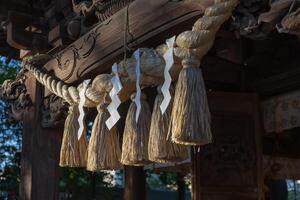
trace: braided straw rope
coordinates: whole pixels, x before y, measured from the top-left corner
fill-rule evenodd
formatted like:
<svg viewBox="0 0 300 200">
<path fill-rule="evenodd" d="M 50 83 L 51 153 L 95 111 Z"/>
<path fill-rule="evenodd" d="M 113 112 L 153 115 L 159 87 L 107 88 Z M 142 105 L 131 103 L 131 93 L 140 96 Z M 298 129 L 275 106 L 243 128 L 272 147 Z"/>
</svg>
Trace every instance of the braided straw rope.
<svg viewBox="0 0 300 200">
<path fill-rule="evenodd" d="M 56 79 L 46 73 L 43 72 L 36 67 L 39 63 L 44 63 L 50 59 L 50 55 L 35 55 L 35 56 L 24 59 L 23 63 L 23 67 L 30 71 L 40 83 L 46 87 L 49 91 L 62 98 L 71 105 L 79 103 L 79 92 L 83 84 L 81 84 L 77 87 L 67 85 L 63 82 Z M 157 76 L 163 74 L 164 62 L 163 58 L 156 51 L 152 49 L 142 49 L 141 64 L 142 73 L 141 81 L 142 85 L 147 86 L 163 82 L 162 77 Z M 101 74 L 96 76 L 93 81 L 88 87 L 85 94 L 86 98 L 85 107 L 97 107 L 97 105 L 103 101 L 104 95 L 112 89 L 112 85 L 111 80 L 113 76 L 112 74 Z M 121 100 L 125 101 L 129 99 L 131 93 L 133 93 L 135 89 L 135 75 L 134 68 L 136 64 L 135 59 L 131 58 L 127 59 L 126 66 L 122 61 L 120 64 L 120 77 L 121 81 L 124 86 L 122 91 L 120 95 Z"/>
<path fill-rule="evenodd" d="M 232 12 L 238 3 L 238 0 L 215 0 L 214 4 L 206 9 L 203 17 L 202 17 L 196 21 L 192 29 L 192 30 L 181 33 L 177 38 L 176 43 L 178 46 L 175 50 L 175 55 L 182 59 L 194 57 L 200 59 L 206 54 L 213 45 L 216 33 L 219 29 L 222 24 L 232 16 Z"/>
<path fill-rule="evenodd" d="M 175 50 L 174 67 L 170 72 L 173 80 L 176 80 L 182 67 L 186 68 L 191 66 L 195 69 L 199 66 L 202 58 L 209 50 L 213 45 L 216 33 L 220 27 L 231 15 L 233 10 L 237 4 L 239 0 L 215 0 L 214 4 L 206 9 L 203 17 L 197 20 L 193 26 L 192 30 L 183 32 L 177 37 Z M 206 99 L 204 82 L 201 73 L 195 70 L 184 70 L 190 72 L 182 76 L 185 80 L 190 79 L 188 82 L 197 84 L 185 84 L 188 86 L 198 85 L 197 90 L 188 89 L 190 93 L 185 96 L 192 97 L 191 101 L 186 98 L 182 98 L 181 94 L 186 93 L 186 87 L 180 87 L 184 81 L 178 81 L 174 101 L 170 125 L 172 129 L 172 141 L 177 143 L 186 145 L 195 144 L 199 145 L 199 137 L 195 136 L 191 142 L 177 136 L 186 132 L 186 125 L 183 129 L 179 122 L 186 121 L 186 124 L 195 124 L 193 133 L 199 132 L 198 126 L 204 130 L 200 132 L 205 133 L 206 142 L 211 142 L 210 122 L 210 115 Z M 138 126 L 139 130 L 135 130 L 137 124 L 130 124 L 134 115 L 129 115 L 126 119 L 125 134 L 123 137 L 123 141 L 121 161 L 123 164 L 136 165 L 142 165 L 148 162 L 148 150 L 147 145 L 133 144 L 129 142 L 139 142 L 143 140 L 142 144 L 148 144 L 148 134 L 150 127 L 149 115 L 151 116 L 150 110 L 144 101 L 143 115 L 141 116 L 142 126 Z M 50 59 L 48 55 L 38 55 L 24 60 L 23 65 L 28 70 L 34 75 L 36 79 L 50 91 L 63 99 L 75 108 L 79 101 L 79 92 L 81 89 L 82 83 L 78 87 L 70 86 L 63 82 L 42 71 L 37 67 L 42 61 L 46 61 Z M 151 49 L 141 49 L 141 78 L 140 82 L 143 87 L 158 85 L 162 84 L 165 64 L 162 54 L 168 49 L 162 46 L 155 51 Z M 71 161 L 76 156 L 85 162 L 85 155 L 78 153 L 71 155 L 73 148 L 86 150 L 85 140 L 77 144 L 75 130 L 73 121 L 76 117 L 74 113 L 70 113 L 65 125 L 65 138 L 62 149 L 61 163 L 72 166 L 81 166 L 85 163 L 77 163 L 71 164 L 66 161 Z M 112 89 L 111 74 L 99 74 L 88 87 L 85 94 L 86 98 L 85 107 L 97 107 L 104 99 L 104 95 Z M 120 93 L 120 97 L 122 101 L 128 100 L 130 95 L 135 92 L 135 70 L 136 62 L 133 56 L 125 62 L 120 63 L 120 77 L 123 87 Z M 201 115 L 185 111 L 184 105 L 188 105 L 189 103 L 193 108 L 202 107 L 200 110 Z M 132 114 L 136 108 L 131 106 L 128 112 Z M 199 109 L 193 109 L 193 112 L 199 112 Z M 138 146 L 138 148 L 131 149 L 132 146 Z M 182 91 L 177 93 L 177 87 Z M 175 112 L 176 118 L 173 116 L 173 109 Z M 137 134 L 138 131 L 145 135 Z M 183 115 L 180 113 L 187 113 L 188 115 Z M 194 116 L 198 116 L 198 122 Z M 200 124 L 199 121 L 205 125 Z"/>
<path fill-rule="evenodd" d="M 194 25 L 192 30 L 181 33 L 177 38 L 176 42 L 175 55 L 180 58 L 183 68 L 179 74 L 175 93 L 170 126 L 172 141 L 179 144 L 201 146 L 212 142 L 211 124 L 210 113 L 207 99 L 205 83 L 204 82 L 201 69 L 199 67 L 203 56 L 207 53 L 214 43 L 216 33 L 220 27 L 232 14 L 233 10 L 237 4 L 237 0 L 216 0 L 212 6 L 206 8 L 204 16 L 197 20 Z"/>
<path fill-rule="evenodd" d="M 46 87 L 49 91 L 62 98 L 71 105 L 79 103 L 79 92 L 83 84 L 80 84 L 77 88 L 73 86 L 70 86 L 61 81 L 55 79 L 38 69 L 33 63 L 50 56 L 46 55 L 36 55 L 25 60 L 23 66 L 33 74 L 37 81 Z M 86 98 L 85 107 L 95 107 L 102 101 L 103 97 L 102 92 L 106 91 L 106 88 L 112 88 L 110 87 L 106 87 L 110 85 L 111 75 L 107 74 L 101 74 L 95 78 L 92 84 L 88 86 L 87 90 L 85 94 Z"/>
<path fill-rule="evenodd" d="M 215 0 L 214 4 L 206 9 L 203 17 L 202 17 L 196 21 L 191 31 L 185 31 L 178 36 L 176 42 L 177 46 L 175 49 L 175 59 L 179 59 L 196 58 L 200 60 L 209 50 L 213 45 L 216 33 L 222 24 L 230 17 L 233 10 L 238 3 L 238 0 Z M 54 78 L 38 69 L 35 65 L 35 61 L 50 59 L 48 55 L 38 55 L 25 59 L 23 63 L 24 67 L 32 73 L 38 81 L 54 94 L 62 98 L 71 105 L 79 103 L 79 92 L 82 85 L 81 83 L 78 87 L 70 86 L 61 81 Z M 147 54 L 144 55 L 150 55 L 151 60 L 148 58 L 142 59 L 141 72 L 142 74 L 141 83 L 146 86 L 155 85 L 159 85 L 164 80 L 158 79 L 154 74 L 163 76 L 164 62 L 161 61 L 163 57 L 153 56 L 153 50 L 145 49 Z M 85 94 L 87 99 L 85 103 L 85 107 L 97 107 L 98 104 L 102 102 L 104 93 L 110 91 L 112 87 L 111 81 L 112 75 L 110 74 L 103 74 L 96 76 L 91 85 L 89 85 Z M 126 85 L 131 89 L 125 93 L 135 92 L 133 91 L 132 84 L 135 80 L 134 74 L 132 74 L 132 69 L 129 69 L 128 66 L 123 66 L 127 72 L 126 77 L 121 77 L 121 81 L 126 91 Z M 172 75 L 173 79 L 177 79 L 180 70 L 176 68 L 176 73 Z M 123 100 L 127 100 L 130 96 L 128 94 L 124 94 Z M 162 55 L 164 50 L 157 49 L 158 54 Z M 134 60 L 131 64 L 127 63 L 130 67 L 135 65 Z M 160 68 L 160 72 L 156 70 Z"/>
</svg>

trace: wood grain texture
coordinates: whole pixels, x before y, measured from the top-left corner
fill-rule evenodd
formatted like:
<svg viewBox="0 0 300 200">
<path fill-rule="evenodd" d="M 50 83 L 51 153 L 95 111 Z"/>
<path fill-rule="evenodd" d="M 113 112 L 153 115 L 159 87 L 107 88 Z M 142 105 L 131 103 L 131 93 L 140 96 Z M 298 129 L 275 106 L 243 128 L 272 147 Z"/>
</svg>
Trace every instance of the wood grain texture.
<svg viewBox="0 0 300 200">
<path fill-rule="evenodd" d="M 145 172 L 143 168 L 144 167 L 126 166 L 125 167 L 125 174 L 124 172 L 125 179 L 124 196 L 124 200 L 145 200 L 146 198 L 146 187 L 145 183 L 146 181 L 145 176 Z"/>
<path fill-rule="evenodd" d="M 83 77 L 91 76 L 93 77 L 97 74 L 109 71 L 112 63 L 118 60 L 123 53 L 125 16 L 126 8 L 120 11 L 102 23 L 98 25 L 88 33 L 69 46 L 61 52 L 54 56 L 54 59 L 50 60 L 45 66 L 49 71 L 53 71 L 56 77 L 68 83 L 71 83 Z M 148 40 L 156 41 L 159 40 L 162 44 L 166 38 L 161 37 L 161 33 L 167 30 L 171 30 L 173 27 L 177 27 L 177 32 L 185 30 L 186 22 L 191 19 L 202 14 L 204 9 L 212 0 L 207 0 L 200 3 L 190 2 L 172 2 L 165 0 L 136 0 L 128 7 L 129 17 L 129 29 L 134 38 L 129 37 L 129 46 L 140 47 Z M 148 44 L 155 44 L 148 41 Z M 174 30 L 169 33 L 173 34 Z M 160 39 L 155 38 L 156 36 Z"/>
<path fill-rule="evenodd" d="M 208 93 L 208 97 L 212 116 L 212 130 L 214 138 L 212 144 L 201 147 L 200 153 L 196 152 L 193 159 L 192 171 L 195 176 L 193 179 L 193 200 L 206 199 L 215 200 L 241 199 L 246 200 L 255 199 L 259 199 L 262 189 L 263 180 L 262 171 L 261 129 L 258 106 L 259 106 L 257 94 L 237 93 L 214 92 Z"/>
<path fill-rule="evenodd" d="M 58 165 L 59 159 L 59 153 L 61 142 L 62 130 L 52 129 L 43 129 L 41 126 L 41 119 L 40 115 L 42 100 L 42 86 L 37 83 L 34 77 L 30 76 L 26 81 L 26 87 L 33 103 L 31 107 L 24 114 L 24 121 L 22 147 L 21 172 L 21 178 L 20 195 L 22 200 L 57 200 L 59 191 L 58 192 L 59 169 Z"/>
<path fill-rule="evenodd" d="M 30 200 L 32 195 L 32 188 L 33 176 L 32 178 L 33 170 L 33 155 L 32 151 L 34 139 L 33 139 L 36 134 L 35 128 L 32 123 L 36 120 L 35 110 L 37 109 L 33 106 L 31 106 L 24 114 L 24 121 L 22 141 L 21 172 L 21 176 L 20 195 L 22 199 L 23 200 Z M 29 76 L 25 83 L 26 85 L 27 91 L 30 95 L 31 100 L 32 98 L 32 103 L 35 104 L 36 94 L 36 86 L 37 82 L 33 76 Z"/>
<path fill-rule="evenodd" d="M 191 191 L 192 200 L 200 200 L 201 198 L 200 181 L 200 176 L 201 170 L 200 166 L 201 166 L 200 162 L 201 162 L 200 152 L 199 152 L 195 149 L 191 149 L 191 155 L 192 161 L 191 166 L 192 178 L 191 182 L 192 186 L 192 193 Z"/>
</svg>

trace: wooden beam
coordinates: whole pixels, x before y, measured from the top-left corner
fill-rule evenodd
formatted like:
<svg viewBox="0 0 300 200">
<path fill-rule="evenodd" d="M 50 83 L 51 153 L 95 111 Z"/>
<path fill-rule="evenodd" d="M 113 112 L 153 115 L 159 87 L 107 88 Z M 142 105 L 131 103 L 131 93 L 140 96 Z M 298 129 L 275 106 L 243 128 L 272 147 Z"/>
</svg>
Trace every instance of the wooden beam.
<svg viewBox="0 0 300 200">
<path fill-rule="evenodd" d="M 19 12 L 21 12 L 31 14 L 41 14 L 38 10 L 33 8 L 28 1 L 18 1 L 4 0 L 0 0 L 0 20 L 5 19 L 7 19 L 8 12 L 12 10 Z"/>
<path fill-rule="evenodd" d="M 300 88 L 300 68 L 297 68 L 286 72 L 263 79 L 251 82 L 250 84 L 250 88 L 254 91 L 258 93 L 263 96 L 270 96 L 298 89 Z"/>
<path fill-rule="evenodd" d="M 263 158 L 263 165 L 264 173 L 269 178 L 267 179 L 279 180 L 283 180 L 287 179 L 298 180 L 300 179 L 300 173 L 299 169 L 300 165 L 300 159 L 294 158 L 290 158 L 272 155 L 264 155 Z"/>
<path fill-rule="evenodd" d="M 79 39 L 49 61 L 45 66 L 49 71 L 53 71 L 56 77 L 68 83 L 72 83 L 85 77 L 92 77 L 100 73 L 110 71 L 111 64 L 116 61 L 120 61 L 123 52 L 124 40 L 124 26 L 126 9 L 123 9 L 114 15 L 109 19 L 100 24 L 88 33 Z M 206 0 L 196 3 L 198 1 L 184 1 L 172 2 L 168 0 L 136 0 L 128 7 L 129 25 L 129 30 L 133 37 L 128 36 L 128 45 L 135 48 L 144 46 L 153 47 L 158 44 L 164 43 L 166 38 L 191 28 L 196 19 L 203 14 L 205 7 L 212 3 L 212 0 Z M 164 37 L 160 34 L 163 33 Z"/>
<path fill-rule="evenodd" d="M 28 27 L 30 27 L 34 21 L 34 17 L 32 15 L 13 11 L 9 11 L 9 22 L 7 26 L 7 43 L 11 46 L 17 49 L 30 50 L 37 52 L 45 53 L 46 51 L 50 49 L 50 45 L 48 44 L 47 37 L 46 35 L 42 33 L 38 33 L 31 30 L 28 30 Z"/>
<path fill-rule="evenodd" d="M 300 51 L 300 47 L 299 43 L 295 38 L 285 35 L 279 35 L 275 38 L 271 38 L 266 40 L 260 41 L 251 41 L 251 55 L 245 62 L 246 66 L 248 70 L 248 91 L 256 92 L 263 96 L 269 96 L 287 92 L 292 90 L 299 89 L 300 85 L 299 76 L 300 78 L 300 70 L 299 66 L 300 58 L 297 53 Z"/>
<path fill-rule="evenodd" d="M 201 68 L 203 69 L 203 77 L 206 83 L 207 88 L 211 89 L 215 89 L 222 90 L 226 91 L 226 88 L 232 91 L 239 91 L 242 80 L 242 65 L 236 64 L 232 62 L 226 60 L 217 56 L 214 56 L 209 55 L 205 56 L 201 64 Z"/>
<path fill-rule="evenodd" d="M 294 128 L 292 129 L 283 131 L 281 134 L 273 133 L 265 134 L 263 138 L 263 154 L 265 155 L 282 157 L 300 159 L 300 138 L 299 134 L 300 128 Z"/>
</svg>

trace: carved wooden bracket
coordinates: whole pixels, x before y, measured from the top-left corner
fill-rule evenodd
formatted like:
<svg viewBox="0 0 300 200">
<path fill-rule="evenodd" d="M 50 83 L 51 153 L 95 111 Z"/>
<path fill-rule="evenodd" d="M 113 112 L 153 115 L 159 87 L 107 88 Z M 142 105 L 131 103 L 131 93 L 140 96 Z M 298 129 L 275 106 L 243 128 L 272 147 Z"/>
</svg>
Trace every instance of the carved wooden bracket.
<svg viewBox="0 0 300 200">
<path fill-rule="evenodd" d="M 11 108 L 9 112 L 9 116 L 11 121 L 19 121 L 23 120 L 23 115 L 26 110 L 33 104 L 28 93 L 26 89 L 25 82 L 26 77 L 23 73 L 14 80 L 5 80 L 3 84 L 0 87 L 0 99 L 4 100 L 10 103 Z M 52 128 L 59 127 L 63 126 L 68 110 L 68 104 L 61 98 L 54 95 L 50 95 L 44 99 L 42 106 L 42 127 L 47 128 Z"/>
<path fill-rule="evenodd" d="M 11 105 L 11 110 L 9 114 L 11 119 L 18 121 L 22 120 L 24 111 L 29 108 L 30 105 L 32 105 L 32 102 L 28 94 L 26 89 L 25 82 L 26 76 L 22 73 L 14 80 L 5 80 L 3 84 L 0 87 L 0 99 L 8 101 Z"/>
<path fill-rule="evenodd" d="M 43 52 L 48 50 L 52 47 L 49 46 L 47 37 L 45 34 L 41 33 L 34 32 L 30 30 L 28 30 L 28 27 L 32 25 L 34 20 L 32 16 L 27 14 L 11 11 L 9 13 L 9 22 L 7 26 L 7 43 L 11 46 L 18 49 L 29 50 L 35 50 L 39 52 Z"/>
<path fill-rule="evenodd" d="M 68 111 L 68 104 L 61 98 L 55 95 L 51 95 L 47 97 L 46 97 L 43 102 L 42 115 L 42 124 L 41 124 L 43 128 L 50 128 L 63 127 L 65 119 L 67 115 Z"/>
<path fill-rule="evenodd" d="M 19 121 L 23 120 L 23 115 L 25 110 L 26 111 L 32 104 L 32 102 L 29 95 L 25 93 L 21 93 L 17 100 L 13 101 L 11 107 L 11 112 L 10 117 L 17 121 Z"/>
<path fill-rule="evenodd" d="M 3 84 L 1 85 L 0 90 L 0 98 L 6 100 L 16 100 L 22 93 L 26 92 L 26 88 L 24 84 L 26 77 L 21 75 L 16 79 L 14 80 L 7 79 L 9 80 L 5 80 Z"/>
<path fill-rule="evenodd" d="M 75 0 L 72 0 L 73 7 L 73 11 L 78 15 L 84 15 L 85 17 L 89 17 L 93 16 L 97 17 L 98 21 L 98 22 L 102 22 L 129 4 L 135 0 L 100 0 L 86 1 L 82 1 L 78 3 L 75 2 Z"/>
</svg>

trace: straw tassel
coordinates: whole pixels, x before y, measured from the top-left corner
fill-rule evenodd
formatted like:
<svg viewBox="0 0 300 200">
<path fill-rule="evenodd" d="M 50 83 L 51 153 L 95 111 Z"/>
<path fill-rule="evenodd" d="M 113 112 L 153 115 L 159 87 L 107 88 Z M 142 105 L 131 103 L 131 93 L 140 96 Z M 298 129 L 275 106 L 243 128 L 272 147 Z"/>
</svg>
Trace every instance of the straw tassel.
<svg viewBox="0 0 300 200">
<path fill-rule="evenodd" d="M 188 154 L 187 149 L 185 146 L 178 144 L 172 143 L 171 140 L 168 136 L 168 130 L 170 122 L 171 114 L 171 110 L 173 101 L 172 99 L 163 115 L 160 109 L 160 106 L 164 98 L 161 89 L 161 85 L 157 89 L 158 93 L 155 99 L 153 112 L 152 114 L 150 131 L 148 148 L 149 160 L 160 163 L 168 163 L 177 162 L 188 159 Z M 171 95 L 173 93 L 171 90 Z"/>
<path fill-rule="evenodd" d="M 78 105 L 70 105 L 68 115 L 65 122 L 64 131 L 61 149 L 60 156 L 60 161 L 59 165 L 63 167 L 86 167 L 87 148 L 86 129 L 84 129 L 82 135 L 78 141 L 78 134 L 79 125 L 78 120 L 79 114 Z"/>
<path fill-rule="evenodd" d="M 117 170 L 123 168 L 120 162 L 121 152 L 119 144 L 119 140 L 116 126 L 114 126 L 109 130 L 105 124 L 106 120 L 110 117 L 110 115 L 107 110 L 108 103 L 103 103 L 97 106 L 98 113 L 94 121 L 92 129 L 92 133 L 89 144 L 88 149 L 88 153 L 87 170 L 91 171 L 110 170 Z"/>
<path fill-rule="evenodd" d="M 210 114 L 207 100 L 206 91 L 201 69 L 199 68 L 200 64 L 199 60 L 195 58 L 191 57 L 192 58 L 187 58 L 182 61 L 183 68 L 180 72 L 176 87 L 175 95 L 172 112 L 171 121 L 171 127 L 172 141 L 179 144 L 190 145 L 204 145 L 212 142 L 212 137 L 210 123 Z"/>
<path fill-rule="evenodd" d="M 199 67 L 201 59 L 206 55 L 213 45 L 217 31 L 218 31 L 222 24 L 232 16 L 232 12 L 239 2 L 238 0 L 215 0 L 213 4 L 206 8 L 204 14 L 194 25 L 192 30 L 183 32 L 177 36 L 176 42 L 175 55 L 183 60 L 182 61 L 183 68 L 180 72 L 176 88 L 174 103 L 172 111 L 172 120 L 171 124 L 172 136 L 172 140 L 177 143 L 188 145 L 204 145 L 211 142 L 212 138 L 210 126 L 210 114 L 208 106 L 206 92 L 201 70 Z"/>
<path fill-rule="evenodd" d="M 135 94 L 130 97 L 132 101 L 127 114 L 123 138 L 122 150 L 121 163 L 125 165 L 140 166 L 145 165 L 149 163 L 148 154 L 148 144 L 150 125 L 150 120 L 151 116 L 150 107 L 146 101 L 146 97 L 142 92 L 141 99 L 141 110 L 137 123 L 136 120 L 136 111 L 137 107 L 134 102 Z"/>
</svg>

